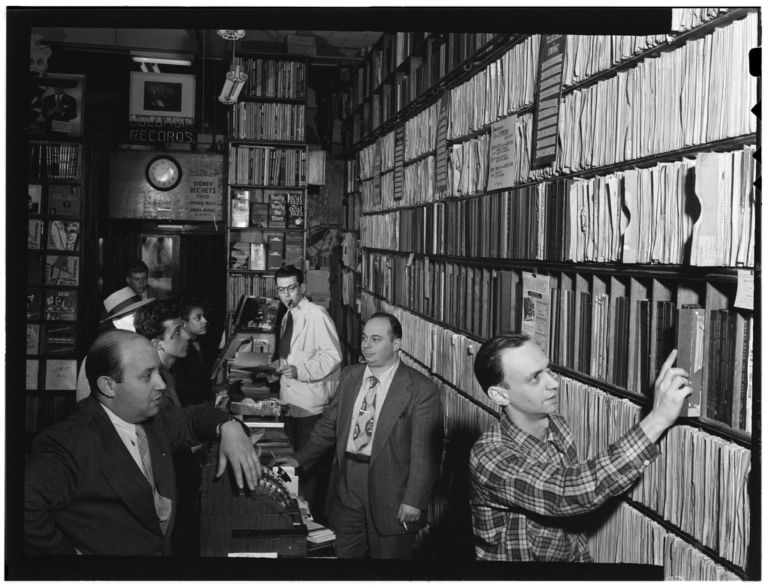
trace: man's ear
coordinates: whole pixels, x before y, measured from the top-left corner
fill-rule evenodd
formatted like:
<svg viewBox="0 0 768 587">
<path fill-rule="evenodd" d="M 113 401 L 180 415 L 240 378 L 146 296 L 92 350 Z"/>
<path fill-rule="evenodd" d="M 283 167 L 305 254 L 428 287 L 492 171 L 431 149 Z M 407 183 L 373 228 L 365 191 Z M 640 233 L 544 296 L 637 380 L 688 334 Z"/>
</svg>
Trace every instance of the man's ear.
<svg viewBox="0 0 768 587">
<path fill-rule="evenodd" d="M 116 395 L 116 385 L 114 379 L 106 375 L 101 375 L 97 380 L 97 386 L 100 392 L 105 396 L 113 399 Z"/>
<path fill-rule="evenodd" d="M 509 390 L 499 385 L 493 385 L 488 390 L 488 394 L 490 399 L 497 404 L 503 407 L 509 404 Z"/>
<path fill-rule="evenodd" d="M 163 350 L 162 345 L 162 340 L 158 338 L 154 338 L 150 340 L 151 345 L 152 345 L 156 352 L 160 352 Z"/>
<path fill-rule="evenodd" d="M 393 342 L 393 347 L 395 351 L 396 352 L 400 350 L 402 345 L 402 339 L 399 338 L 395 338 Z"/>
</svg>

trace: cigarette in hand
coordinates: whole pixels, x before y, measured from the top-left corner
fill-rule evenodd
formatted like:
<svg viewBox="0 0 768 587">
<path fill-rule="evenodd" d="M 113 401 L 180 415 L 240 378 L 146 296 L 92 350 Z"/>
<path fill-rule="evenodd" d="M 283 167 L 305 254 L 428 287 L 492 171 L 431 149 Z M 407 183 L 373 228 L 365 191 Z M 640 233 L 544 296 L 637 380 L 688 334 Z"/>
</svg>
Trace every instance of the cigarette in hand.
<svg viewBox="0 0 768 587">
<path fill-rule="evenodd" d="M 408 532 L 408 528 L 406 523 L 404 521 L 402 524 L 406 532 L 407 530 Z"/>
</svg>

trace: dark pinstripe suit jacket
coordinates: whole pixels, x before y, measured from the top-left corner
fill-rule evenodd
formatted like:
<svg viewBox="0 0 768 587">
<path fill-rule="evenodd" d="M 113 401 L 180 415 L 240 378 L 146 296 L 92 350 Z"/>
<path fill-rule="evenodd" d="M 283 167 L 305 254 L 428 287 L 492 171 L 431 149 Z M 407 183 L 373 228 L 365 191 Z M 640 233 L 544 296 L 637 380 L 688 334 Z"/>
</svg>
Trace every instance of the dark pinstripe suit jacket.
<svg viewBox="0 0 768 587">
<path fill-rule="evenodd" d="M 66 420 L 43 431 L 35 441 L 27 461 L 25 476 L 25 551 L 54 554 L 74 554 L 76 548 L 84 554 L 119 555 L 154 555 L 168 554 L 174 515 L 165 535 L 161 531 L 155 512 L 151 488 L 120 438 L 104 410 L 92 395 L 78 403 L 78 410 Z M 171 450 L 215 438 L 217 424 L 227 417 L 225 413 L 213 408 L 192 407 L 187 409 L 170 408 L 159 412 L 145 427 L 149 443 L 154 476 L 159 492 L 175 501 L 175 477 L 171 460 Z"/>
<path fill-rule="evenodd" d="M 421 522 L 408 528 L 413 533 L 426 523 L 426 509 L 438 474 L 442 450 L 442 412 L 439 392 L 434 382 L 401 362 L 394 376 L 391 385 L 379 414 L 372 446 L 369 468 L 369 493 L 372 517 L 380 535 L 392 535 L 406 532 L 396 518 L 401 502 L 419 508 L 423 511 Z M 304 469 L 310 468 L 328 448 L 335 446 L 335 451 L 326 509 L 330 512 L 338 485 L 352 419 L 353 405 L 362 382 L 365 365 L 354 365 L 344 369 L 334 398 L 314 427 L 307 445 L 295 456 Z"/>
</svg>

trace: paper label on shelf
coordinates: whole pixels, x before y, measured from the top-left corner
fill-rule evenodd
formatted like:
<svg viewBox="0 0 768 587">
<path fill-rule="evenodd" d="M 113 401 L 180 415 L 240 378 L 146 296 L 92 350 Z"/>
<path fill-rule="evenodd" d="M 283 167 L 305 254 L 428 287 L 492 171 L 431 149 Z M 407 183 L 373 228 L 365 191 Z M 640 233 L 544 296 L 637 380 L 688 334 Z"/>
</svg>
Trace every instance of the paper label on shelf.
<svg viewBox="0 0 768 587">
<path fill-rule="evenodd" d="M 737 274 L 738 280 L 736 298 L 734 304 L 735 307 L 749 310 L 754 310 L 754 272 L 751 270 L 738 270 Z"/>
<path fill-rule="evenodd" d="M 531 337 L 534 342 L 546 353 L 549 348 L 550 310 L 550 278 L 546 275 L 538 275 L 528 272 L 523 272 L 523 298 L 521 324 L 521 332 Z"/>
<path fill-rule="evenodd" d="M 278 552 L 231 552 L 226 555 L 231 558 L 278 558 Z"/>
<path fill-rule="evenodd" d="M 515 114 L 491 125 L 491 135 L 489 151 L 489 158 L 487 188 L 489 191 L 498 189 L 509 188 L 514 185 L 515 179 L 515 143 L 517 119 Z"/>
</svg>

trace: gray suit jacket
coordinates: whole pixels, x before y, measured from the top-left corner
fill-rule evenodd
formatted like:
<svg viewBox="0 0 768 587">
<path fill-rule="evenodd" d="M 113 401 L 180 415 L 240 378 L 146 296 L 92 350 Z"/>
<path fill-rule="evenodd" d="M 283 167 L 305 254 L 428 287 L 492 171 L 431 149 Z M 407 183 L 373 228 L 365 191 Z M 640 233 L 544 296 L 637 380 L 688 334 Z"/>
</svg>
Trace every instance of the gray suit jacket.
<svg viewBox="0 0 768 587">
<path fill-rule="evenodd" d="M 380 535 L 403 534 L 405 530 L 396 518 L 401 502 L 423 510 L 420 523 L 408 527 L 413 533 L 426 523 L 426 510 L 438 474 L 442 452 L 442 409 L 438 388 L 431 380 L 401 362 L 396 372 L 379 414 L 372 446 L 369 468 L 369 494 L 372 518 Z M 343 370 L 336 394 L 313 429 L 308 442 L 296 457 L 303 469 L 311 468 L 328 448 L 335 447 L 334 457 L 326 509 L 330 513 L 341 476 L 345 450 L 352 420 L 353 406 L 362 382 L 365 365 L 353 365 Z"/>
</svg>

